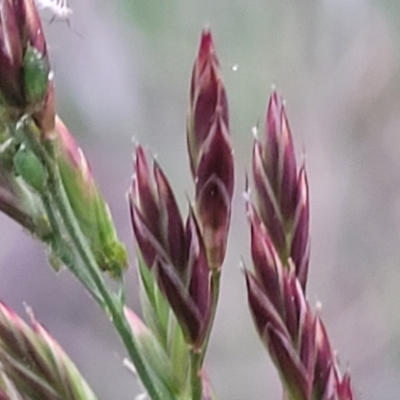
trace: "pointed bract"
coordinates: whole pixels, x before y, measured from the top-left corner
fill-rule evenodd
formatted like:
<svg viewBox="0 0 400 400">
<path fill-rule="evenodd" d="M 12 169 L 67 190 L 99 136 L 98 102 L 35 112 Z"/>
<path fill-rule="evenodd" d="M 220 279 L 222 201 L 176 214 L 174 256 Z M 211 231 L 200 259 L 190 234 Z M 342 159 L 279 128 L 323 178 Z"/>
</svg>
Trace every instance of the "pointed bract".
<svg viewBox="0 0 400 400">
<path fill-rule="evenodd" d="M 161 229 L 163 230 L 163 236 L 165 239 L 165 245 L 169 250 L 172 262 L 175 266 L 180 276 L 183 276 L 185 271 L 187 257 L 186 242 L 184 231 L 184 227 L 177 203 L 171 188 L 167 179 L 159 166 L 155 163 L 154 168 L 154 176 L 159 200 Z"/>
<path fill-rule="evenodd" d="M 135 173 L 132 188 L 132 193 L 146 223 L 151 231 L 157 236 L 159 229 L 160 219 L 159 210 L 159 206 L 157 203 L 153 177 L 151 175 L 150 170 L 145 155 L 144 150 L 139 146 L 136 151 L 135 164 Z M 161 236 L 157 238 L 162 241 Z"/>
<path fill-rule="evenodd" d="M 186 235 L 188 243 L 188 267 L 191 272 L 189 287 L 189 292 L 201 314 L 204 322 L 204 327 L 206 327 L 210 317 L 212 293 L 210 279 L 210 270 L 203 239 L 201 235 L 200 230 L 194 215 L 193 210 L 191 210 L 188 219 L 186 226 Z"/>
<path fill-rule="evenodd" d="M 304 289 L 306 287 L 308 272 L 309 257 L 310 249 L 309 226 L 309 210 L 308 187 L 307 177 L 304 166 L 302 167 L 299 174 L 298 181 L 298 197 L 293 228 L 294 231 L 291 245 L 291 257 L 296 269 L 296 273 Z"/>
<path fill-rule="evenodd" d="M 307 378 L 307 374 L 296 353 L 292 345 L 285 336 L 271 325 L 267 325 L 267 334 L 271 355 L 280 373 L 281 378 L 285 383 L 285 389 L 290 394 L 288 399 L 305 400 L 310 400 L 310 386 Z"/>
<path fill-rule="evenodd" d="M 189 344 L 196 344 L 202 339 L 200 335 L 203 331 L 203 319 L 199 310 L 188 292 L 176 273 L 173 268 L 162 260 L 156 260 L 155 267 L 155 273 L 157 274 L 160 288 L 168 300 L 179 322 L 186 339 Z"/>
<path fill-rule="evenodd" d="M 270 239 L 268 234 L 266 233 L 264 225 L 261 222 L 252 205 L 249 202 L 248 207 L 248 213 L 251 231 L 251 253 L 257 277 L 265 292 L 276 309 L 282 312 L 282 306 L 281 289 L 282 281 L 280 275 L 281 267 L 277 266 L 278 262 L 280 265 L 280 260 Z"/>
<path fill-rule="evenodd" d="M 253 153 L 253 176 L 257 200 L 257 204 L 260 216 L 276 248 L 280 254 L 284 253 L 286 244 L 283 219 L 273 188 L 264 168 L 263 149 L 261 142 L 257 140 L 254 142 Z"/>
</svg>

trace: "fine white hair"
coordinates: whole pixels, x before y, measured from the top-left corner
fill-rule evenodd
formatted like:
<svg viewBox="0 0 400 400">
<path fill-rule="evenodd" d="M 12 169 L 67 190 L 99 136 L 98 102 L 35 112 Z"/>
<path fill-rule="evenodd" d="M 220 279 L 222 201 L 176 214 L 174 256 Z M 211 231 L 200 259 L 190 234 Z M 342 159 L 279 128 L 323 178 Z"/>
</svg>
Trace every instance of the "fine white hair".
<svg viewBox="0 0 400 400">
<path fill-rule="evenodd" d="M 62 19 L 68 19 L 71 14 L 72 14 L 72 10 L 69 6 L 67 0 L 35 0 L 36 5 L 40 9 L 46 9 L 53 13 L 54 17 L 58 17 Z"/>
</svg>

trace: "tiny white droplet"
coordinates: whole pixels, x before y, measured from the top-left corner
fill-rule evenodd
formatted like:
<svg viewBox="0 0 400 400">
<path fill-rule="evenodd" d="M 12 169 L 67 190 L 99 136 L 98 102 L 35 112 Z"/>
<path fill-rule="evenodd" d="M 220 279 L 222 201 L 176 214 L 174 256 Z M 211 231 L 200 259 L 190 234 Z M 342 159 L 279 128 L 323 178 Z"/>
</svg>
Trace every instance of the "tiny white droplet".
<svg viewBox="0 0 400 400">
<path fill-rule="evenodd" d="M 245 191 L 244 191 L 242 195 L 243 197 L 246 201 L 250 201 L 251 193 L 251 189 L 249 188 Z"/>
<path fill-rule="evenodd" d="M 123 366 L 129 370 L 132 374 L 137 375 L 137 373 L 136 369 L 133 364 L 128 358 L 124 358 L 123 361 Z"/>
<path fill-rule="evenodd" d="M 257 126 L 253 126 L 251 129 L 251 131 L 253 135 L 253 136 L 256 140 L 258 137 L 258 130 Z"/>
<path fill-rule="evenodd" d="M 233 69 L 231 70 L 235 72 L 238 71 L 239 66 L 237 65 L 239 64 L 235 64 L 231 67 Z"/>
</svg>

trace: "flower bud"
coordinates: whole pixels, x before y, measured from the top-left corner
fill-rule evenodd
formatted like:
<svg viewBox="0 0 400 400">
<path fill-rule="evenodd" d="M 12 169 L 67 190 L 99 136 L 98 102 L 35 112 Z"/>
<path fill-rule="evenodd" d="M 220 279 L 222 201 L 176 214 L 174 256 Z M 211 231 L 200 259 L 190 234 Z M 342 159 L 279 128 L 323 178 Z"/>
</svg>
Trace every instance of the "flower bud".
<svg viewBox="0 0 400 400">
<path fill-rule="evenodd" d="M 44 168 L 39 159 L 35 156 L 33 152 L 28 150 L 24 145 L 21 145 L 14 157 L 14 166 L 17 173 L 33 188 L 39 192 L 39 193 L 43 191 L 46 179 L 46 173 Z"/>
<path fill-rule="evenodd" d="M 101 269 L 108 272 L 113 278 L 119 278 L 128 266 L 127 255 L 124 245 L 118 239 L 109 209 L 101 194 L 98 189 L 87 161 L 82 151 L 78 146 L 75 140 L 61 120 L 57 116 L 56 121 L 56 128 L 59 138 L 57 160 L 63 185 L 82 232 L 86 237 L 89 242 L 96 259 Z"/>
</svg>

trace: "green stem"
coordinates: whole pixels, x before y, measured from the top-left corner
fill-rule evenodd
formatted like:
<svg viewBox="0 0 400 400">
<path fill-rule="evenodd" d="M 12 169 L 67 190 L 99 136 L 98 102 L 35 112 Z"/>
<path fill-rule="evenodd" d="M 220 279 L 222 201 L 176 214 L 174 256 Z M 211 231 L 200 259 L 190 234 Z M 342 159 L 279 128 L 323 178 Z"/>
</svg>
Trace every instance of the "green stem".
<svg viewBox="0 0 400 400">
<path fill-rule="evenodd" d="M 202 358 L 202 354 L 191 350 L 191 367 L 190 365 L 191 371 L 191 376 L 192 400 L 202 400 L 202 387 L 201 372 Z"/>
<path fill-rule="evenodd" d="M 47 191 L 44 191 L 41 198 L 50 224 L 53 232 L 53 234 L 51 238 L 46 239 L 55 255 L 62 261 L 88 291 L 97 303 L 101 304 L 103 300 L 102 300 L 97 289 L 93 284 L 85 269 L 80 264 L 82 264 L 79 255 L 76 255 L 70 245 L 64 240 L 65 234 L 59 220 L 57 217 L 56 213 L 53 209 L 51 199 Z M 60 239 L 64 248 L 60 248 Z"/>
<path fill-rule="evenodd" d="M 107 289 L 99 268 L 74 215 L 60 179 L 56 163 L 49 157 L 42 145 L 36 138 L 41 137 L 35 124 L 31 121 L 23 121 L 21 124 L 25 138 L 29 144 L 31 149 L 41 161 L 48 173 L 48 189 L 65 227 L 65 229 L 70 238 L 70 243 L 79 255 L 100 295 L 102 301 L 99 303 L 97 297 L 94 298 L 106 312 L 108 312 L 113 324 L 125 346 L 140 378 L 150 397 L 154 400 L 162 400 L 160 392 L 155 385 L 149 373 L 147 365 L 142 357 L 135 341 L 128 323 L 124 315 L 122 305 L 116 302 Z"/>
</svg>

